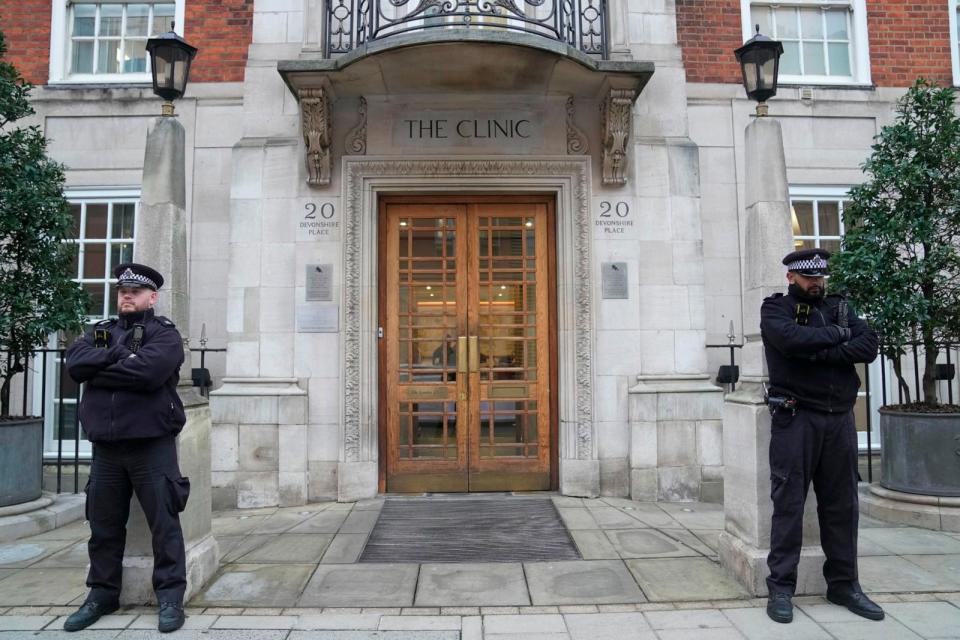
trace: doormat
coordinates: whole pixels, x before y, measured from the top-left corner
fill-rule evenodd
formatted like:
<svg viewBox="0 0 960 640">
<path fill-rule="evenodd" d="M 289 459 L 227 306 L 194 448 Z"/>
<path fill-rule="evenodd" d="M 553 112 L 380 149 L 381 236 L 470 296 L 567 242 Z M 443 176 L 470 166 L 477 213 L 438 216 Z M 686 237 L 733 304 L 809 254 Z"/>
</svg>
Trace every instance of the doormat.
<svg viewBox="0 0 960 640">
<path fill-rule="evenodd" d="M 360 558 L 360 562 L 403 563 L 448 562 L 509 562 L 577 560 L 581 557 L 550 498 L 498 496 L 478 498 L 471 497 L 387 498 Z"/>
</svg>

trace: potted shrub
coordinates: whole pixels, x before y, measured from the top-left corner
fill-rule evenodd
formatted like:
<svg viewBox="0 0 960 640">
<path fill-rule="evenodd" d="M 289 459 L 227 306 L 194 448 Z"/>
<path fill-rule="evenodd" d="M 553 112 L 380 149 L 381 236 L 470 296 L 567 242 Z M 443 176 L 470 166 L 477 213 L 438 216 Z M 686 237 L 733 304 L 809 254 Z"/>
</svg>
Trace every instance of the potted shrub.
<svg viewBox="0 0 960 640">
<path fill-rule="evenodd" d="M 29 501 L 40 497 L 42 489 L 42 420 L 36 417 L 11 415 L 11 386 L 14 376 L 26 371 L 35 349 L 45 344 L 49 335 L 59 330 L 79 330 L 84 324 L 86 295 L 70 276 L 75 245 L 63 242 L 73 235 L 73 223 L 68 204 L 63 195 L 64 168 L 46 156 L 46 140 L 38 126 L 17 126 L 17 121 L 35 114 L 28 101 L 30 87 L 13 66 L 5 61 L 6 43 L 0 31 L 0 507 Z"/>
<path fill-rule="evenodd" d="M 919 79 L 898 102 L 896 122 L 882 129 L 863 167 L 867 180 L 850 191 L 850 203 L 845 209 L 846 232 L 842 251 L 832 260 L 833 286 L 848 295 L 880 335 L 882 355 L 890 361 L 904 403 L 881 408 L 881 484 L 888 489 L 940 496 L 960 496 L 960 463 L 955 453 L 960 436 L 960 406 L 944 404 L 937 396 L 937 360 L 945 345 L 960 343 L 960 121 L 955 112 L 955 92 Z M 923 372 L 921 397 L 914 397 L 904 375 L 904 359 L 910 350 L 909 369 L 913 369 L 912 350 L 916 343 L 922 360 Z"/>
</svg>

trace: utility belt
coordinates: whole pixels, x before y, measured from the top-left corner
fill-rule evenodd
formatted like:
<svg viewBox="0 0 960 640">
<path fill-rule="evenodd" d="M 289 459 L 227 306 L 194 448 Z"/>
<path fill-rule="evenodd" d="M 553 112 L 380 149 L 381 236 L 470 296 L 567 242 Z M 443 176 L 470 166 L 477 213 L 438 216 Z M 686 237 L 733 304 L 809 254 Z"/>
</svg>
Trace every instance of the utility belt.
<svg viewBox="0 0 960 640">
<path fill-rule="evenodd" d="M 799 401 L 794 397 L 775 395 L 765 395 L 765 401 L 768 406 L 771 416 L 775 415 L 779 411 L 788 411 L 792 417 L 795 415 L 799 406 Z"/>
</svg>

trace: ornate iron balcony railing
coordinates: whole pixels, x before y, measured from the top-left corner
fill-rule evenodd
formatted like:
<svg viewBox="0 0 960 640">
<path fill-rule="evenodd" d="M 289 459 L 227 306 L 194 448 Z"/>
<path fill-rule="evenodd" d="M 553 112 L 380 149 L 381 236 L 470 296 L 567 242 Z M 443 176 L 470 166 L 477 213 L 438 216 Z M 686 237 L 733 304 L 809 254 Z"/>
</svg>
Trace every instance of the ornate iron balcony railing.
<svg viewBox="0 0 960 640">
<path fill-rule="evenodd" d="M 608 30 L 606 0 L 327 0 L 324 53 L 326 57 L 347 53 L 365 44 L 390 37 L 428 29 L 460 28 L 483 29 L 529 33 L 567 44 L 585 53 L 608 59 L 607 37 Z"/>
</svg>

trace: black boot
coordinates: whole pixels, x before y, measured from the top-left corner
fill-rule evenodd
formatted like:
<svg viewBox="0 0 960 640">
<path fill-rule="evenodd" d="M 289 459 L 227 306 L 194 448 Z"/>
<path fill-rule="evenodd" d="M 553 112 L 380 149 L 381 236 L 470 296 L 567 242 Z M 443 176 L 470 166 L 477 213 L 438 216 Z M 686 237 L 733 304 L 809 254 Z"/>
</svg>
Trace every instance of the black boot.
<svg viewBox="0 0 960 640">
<path fill-rule="evenodd" d="M 75 612 L 68 617 L 64 624 L 64 630 L 71 632 L 78 631 L 86 628 L 98 621 L 103 616 L 114 612 L 119 608 L 118 604 L 110 604 L 100 603 L 93 601 L 87 601 Z"/>
<path fill-rule="evenodd" d="M 181 605 L 173 602 L 161 602 L 158 619 L 158 630 L 162 633 L 169 633 L 181 628 L 185 620 L 185 615 Z"/>
<path fill-rule="evenodd" d="M 793 606 L 791 600 L 791 594 L 780 592 L 776 592 L 769 595 L 766 611 L 768 616 L 774 621 L 780 623 L 790 623 L 793 619 Z"/>
<path fill-rule="evenodd" d="M 878 605 L 869 599 L 862 591 L 859 586 L 855 585 L 844 589 L 828 589 L 826 597 L 828 601 L 834 604 L 845 607 L 853 613 L 865 618 L 878 621 L 884 619 L 885 615 L 883 609 Z"/>
</svg>

